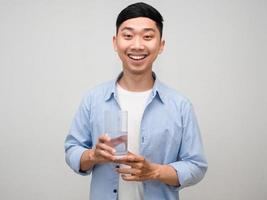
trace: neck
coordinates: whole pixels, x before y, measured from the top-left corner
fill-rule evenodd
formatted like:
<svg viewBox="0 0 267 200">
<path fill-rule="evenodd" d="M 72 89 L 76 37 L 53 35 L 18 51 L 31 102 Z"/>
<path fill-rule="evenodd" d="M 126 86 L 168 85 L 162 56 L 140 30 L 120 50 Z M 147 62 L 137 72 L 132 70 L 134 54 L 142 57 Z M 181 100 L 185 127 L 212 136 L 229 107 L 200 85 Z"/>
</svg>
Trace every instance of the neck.
<svg viewBox="0 0 267 200">
<path fill-rule="evenodd" d="M 125 89 L 130 91 L 134 91 L 139 92 L 148 90 L 152 88 L 154 83 L 154 79 L 152 75 L 152 71 L 148 72 L 150 73 L 142 74 L 135 74 L 127 73 L 127 71 L 123 71 L 123 75 L 122 76 L 118 82 L 121 87 Z"/>
</svg>

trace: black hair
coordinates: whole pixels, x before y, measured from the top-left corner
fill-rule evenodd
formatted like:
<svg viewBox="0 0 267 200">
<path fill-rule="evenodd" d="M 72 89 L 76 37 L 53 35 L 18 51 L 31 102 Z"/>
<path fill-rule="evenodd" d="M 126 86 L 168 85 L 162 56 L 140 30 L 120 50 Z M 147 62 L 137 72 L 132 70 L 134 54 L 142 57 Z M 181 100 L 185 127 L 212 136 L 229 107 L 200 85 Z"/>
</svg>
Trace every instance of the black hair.
<svg viewBox="0 0 267 200">
<path fill-rule="evenodd" d="M 132 18 L 142 17 L 146 17 L 151 19 L 151 20 L 155 21 L 157 27 L 160 33 L 160 37 L 162 37 L 163 23 L 163 18 L 159 11 L 157 10 L 153 7 L 152 6 L 142 2 L 138 2 L 140 3 L 135 3 L 128 6 L 120 12 L 117 18 L 116 23 L 116 33 L 118 33 L 118 30 L 121 24 L 125 21 Z"/>
</svg>

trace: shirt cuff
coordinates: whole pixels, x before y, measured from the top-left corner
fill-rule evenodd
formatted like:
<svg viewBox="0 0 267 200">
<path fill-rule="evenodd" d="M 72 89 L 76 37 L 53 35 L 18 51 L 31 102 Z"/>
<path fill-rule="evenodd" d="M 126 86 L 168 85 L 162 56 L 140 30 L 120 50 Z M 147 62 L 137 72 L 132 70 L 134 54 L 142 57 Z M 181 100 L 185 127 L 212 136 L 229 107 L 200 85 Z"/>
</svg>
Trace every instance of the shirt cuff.
<svg viewBox="0 0 267 200">
<path fill-rule="evenodd" d="M 170 163 L 169 165 L 173 167 L 176 171 L 177 175 L 180 185 L 179 190 L 189 185 L 190 185 L 190 180 L 191 174 L 189 169 L 188 171 L 188 167 L 185 162 L 183 162 L 179 161 L 181 162 Z"/>
<path fill-rule="evenodd" d="M 89 170 L 85 172 L 80 171 L 80 163 L 81 157 L 84 152 L 85 151 L 89 149 L 82 147 L 74 147 L 70 149 L 69 149 L 66 155 L 66 161 L 70 167 L 72 169 L 77 173 L 81 175 L 86 175 L 90 174 L 91 170 Z"/>
</svg>

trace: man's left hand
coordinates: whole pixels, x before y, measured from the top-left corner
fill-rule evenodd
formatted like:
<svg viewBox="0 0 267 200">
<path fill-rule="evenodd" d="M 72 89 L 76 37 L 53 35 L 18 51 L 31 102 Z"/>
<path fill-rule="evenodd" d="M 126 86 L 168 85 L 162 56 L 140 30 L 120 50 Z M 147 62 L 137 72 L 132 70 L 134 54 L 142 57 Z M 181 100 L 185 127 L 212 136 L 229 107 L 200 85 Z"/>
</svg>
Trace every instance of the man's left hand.
<svg viewBox="0 0 267 200">
<path fill-rule="evenodd" d="M 117 169 L 118 174 L 119 173 L 123 175 L 122 176 L 123 180 L 130 181 L 141 181 L 152 180 L 156 180 L 159 178 L 161 165 L 152 163 L 148 161 L 143 157 L 139 155 L 136 155 L 132 153 L 128 153 L 127 155 L 119 158 L 115 160 L 115 162 L 121 164 L 128 165 L 129 167 L 122 167 Z"/>
</svg>

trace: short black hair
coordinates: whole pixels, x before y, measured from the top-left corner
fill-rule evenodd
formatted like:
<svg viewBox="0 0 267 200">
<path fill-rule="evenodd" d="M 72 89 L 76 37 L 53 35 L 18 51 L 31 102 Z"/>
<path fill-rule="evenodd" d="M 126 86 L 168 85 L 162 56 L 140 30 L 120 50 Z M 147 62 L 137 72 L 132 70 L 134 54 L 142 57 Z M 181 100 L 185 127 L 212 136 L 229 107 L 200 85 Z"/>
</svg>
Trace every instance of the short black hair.
<svg viewBox="0 0 267 200">
<path fill-rule="evenodd" d="M 128 6 L 120 12 L 117 18 L 116 23 L 116 33 L 118 33 L 118 30 L 121 24 L 125 21 L 129 19 L 140 17 L 145 17 L 149 18 L 154 21 L 155 21 L 157 27 L 160 33 L 160 37 L 162 37 L 163 23 L 163 18 L 159 11 L 157 10 L 153 7 L 152 6 L 142 2 L 137 2 L 139 3 L 135 3 Z"/>
</svg>

